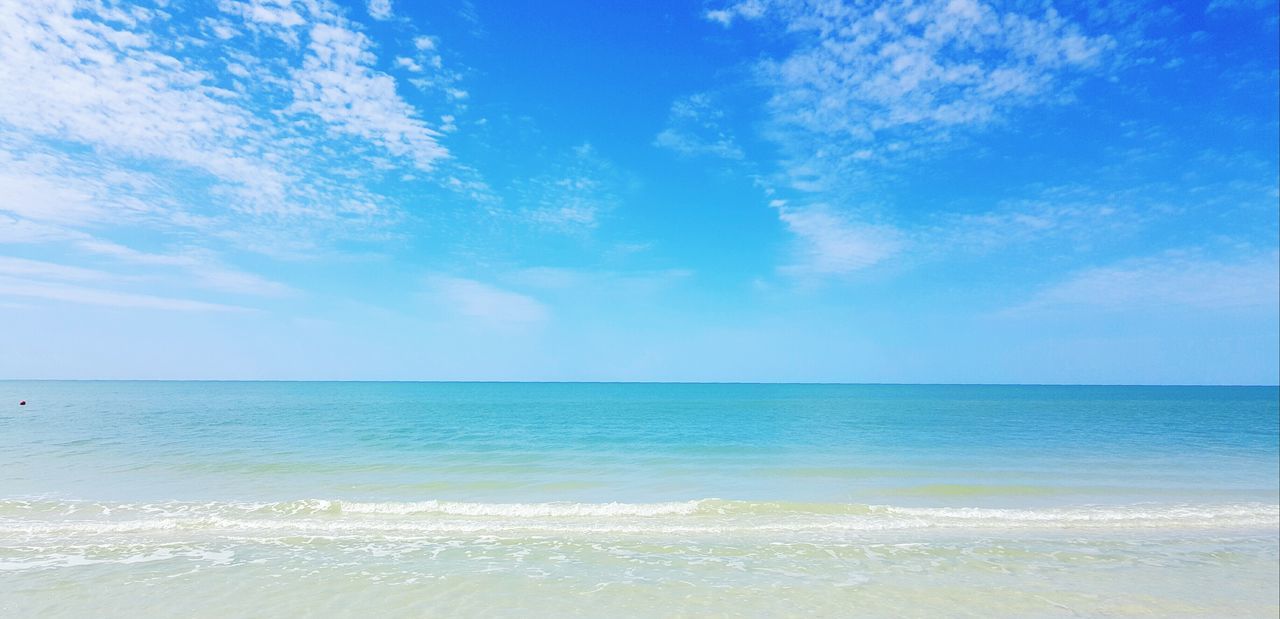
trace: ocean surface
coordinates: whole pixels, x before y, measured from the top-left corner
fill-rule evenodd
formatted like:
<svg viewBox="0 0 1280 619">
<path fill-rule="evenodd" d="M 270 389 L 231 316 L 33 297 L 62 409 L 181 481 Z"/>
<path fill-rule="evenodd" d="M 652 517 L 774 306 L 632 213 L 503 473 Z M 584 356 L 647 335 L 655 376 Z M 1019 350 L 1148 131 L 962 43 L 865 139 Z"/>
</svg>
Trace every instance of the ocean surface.
<svg viewBox="0 0 1280 619">
<path fill-rule="evenodd" d="M 0 381 L 0 617 L 178 617 L 279 616 L 458 617 L 1107 616 L 1276 617 L 1280 612 L 1280 392 L 1274 387 L 1128 387 L 819 385 Z"/>
</svg>

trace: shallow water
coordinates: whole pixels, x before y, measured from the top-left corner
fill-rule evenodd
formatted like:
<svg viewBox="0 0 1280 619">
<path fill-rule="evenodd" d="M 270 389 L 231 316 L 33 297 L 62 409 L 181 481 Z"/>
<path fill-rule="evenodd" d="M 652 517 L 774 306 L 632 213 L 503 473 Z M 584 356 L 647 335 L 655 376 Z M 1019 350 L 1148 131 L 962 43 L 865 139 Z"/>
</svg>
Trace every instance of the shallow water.
<svg viewBox="0 0 1280 619">
<path fill-rule="evenodd" d="M 1055 616 L 1088 615 L 1275 616 L 1280 610 L 1280 467 L 1277 388 L 326 383 L 0 382 L 0 402 L 30 402 L 0 409 L 0 609 L 13 616 L 437 615 L 734 616 Z"/>
</svg>

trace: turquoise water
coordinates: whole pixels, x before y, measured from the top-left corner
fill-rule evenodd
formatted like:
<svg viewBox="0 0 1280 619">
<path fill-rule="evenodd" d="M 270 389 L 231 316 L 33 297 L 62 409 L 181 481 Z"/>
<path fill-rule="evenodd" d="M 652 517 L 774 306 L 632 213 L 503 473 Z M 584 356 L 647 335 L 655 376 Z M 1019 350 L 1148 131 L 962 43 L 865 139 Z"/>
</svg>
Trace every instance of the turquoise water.
<svg viewBox="0 0 1280 619">
<path fill-rule="evenodd" d="M 727 615 L 1015 616 L 1092 615 L 1276 616 L 1280 571 L 1280 411 L 1275 387 L 1130 387 L 419 383 L 17 382 L 0 382 L 0 610 L 23 616 L 203 616 L 296 614 L 676 616 Z"/>
</svg>

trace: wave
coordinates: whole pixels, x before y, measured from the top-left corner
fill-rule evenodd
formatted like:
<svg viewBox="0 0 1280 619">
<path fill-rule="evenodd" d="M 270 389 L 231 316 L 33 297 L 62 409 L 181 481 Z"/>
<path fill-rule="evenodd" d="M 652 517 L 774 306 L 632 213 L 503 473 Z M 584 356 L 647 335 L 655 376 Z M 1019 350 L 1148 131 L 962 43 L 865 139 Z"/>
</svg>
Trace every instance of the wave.
<svg viewBox="0 0 1280 619">
<path fill-rule="evenodd" d="M 811 531 L 844 532 L 928 529 L 1206 529 L 1275 528 L 1280 525 L 1280 505 L 1258 503 L 1098 506 L 1034 509 L 1009 509 L 966 507 L 923 508 L 882 505 L 734 501 L 717 499 L 650 503 L 492 503 L 443 501 L 371 502 L 311 499 L 279 502 L 187 502 L 121 503 L 44 500 L 0 500 L 0 535 L 41 535 L 178 531 L 277 532 L 284 534 L 446 534 L 499 534 L 506 532 L 583 533 L 699 533 Z"/>
<path fill-rule="evenodd" d="M 704 501 L 645 503 L 487 503 L 432 501 L 399 503 L 395 502 L 367 503 L 363 502 L 321 501 L 325 511 L 354 514 L 370 514 L 421 515 L 434 514 L 458 516 L 496 516 L 530 518 L 558 517 L 659 516 L 690 515 L 695 514 L 704 506 Z"/>
</svg>

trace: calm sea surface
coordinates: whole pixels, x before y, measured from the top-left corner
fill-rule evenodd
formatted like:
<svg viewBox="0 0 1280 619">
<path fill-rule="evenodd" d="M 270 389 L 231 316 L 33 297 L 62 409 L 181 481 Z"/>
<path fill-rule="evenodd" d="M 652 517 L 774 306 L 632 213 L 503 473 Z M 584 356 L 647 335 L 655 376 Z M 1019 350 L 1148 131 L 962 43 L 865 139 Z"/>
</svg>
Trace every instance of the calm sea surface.
<svg viewBox="0 0 1280 619">
<path fill-rule="evenodd" d="M 0 615 L 9 616 L 759 616 L 1276 616 L 1280 611 L 1280 392 L 1274 387 L 1142 387 L 391 383 L 120 382 L 0 381 Z"/>
</svg>

